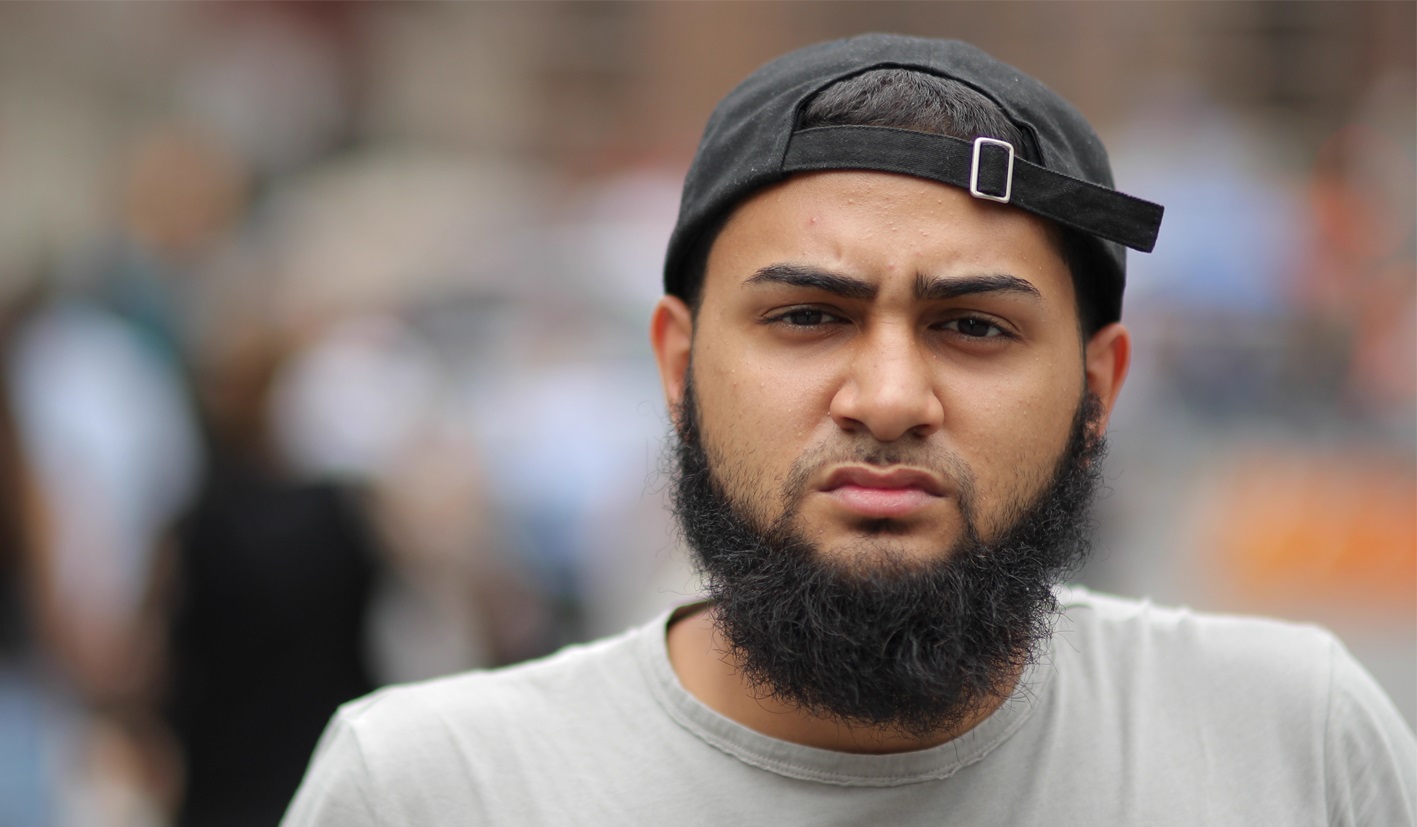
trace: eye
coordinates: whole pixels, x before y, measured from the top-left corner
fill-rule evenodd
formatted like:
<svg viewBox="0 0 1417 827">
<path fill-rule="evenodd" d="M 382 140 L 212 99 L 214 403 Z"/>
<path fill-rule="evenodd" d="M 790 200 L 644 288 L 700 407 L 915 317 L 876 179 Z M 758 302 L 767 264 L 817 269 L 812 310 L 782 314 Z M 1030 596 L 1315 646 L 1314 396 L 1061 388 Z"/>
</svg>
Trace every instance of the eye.
<svg viewBox="0 0 1417 827">
<path fill-rule="evenodd" d="M 781 323 L 793 327 L 815 327 L 840 321 L 840 318 L 823 310 L 814 308 L 795 308 L 776 315 L 768 319 L 769 322 Z"/>
<path fill-rule="evenodd" d="M 966 317 L 948 321 L 941 326 L 945 329 L 953 331 L 965 337 L 982 339 L 999 337 L 1008 335 L 1001 327 L 981 317 Z"/>
</svg>

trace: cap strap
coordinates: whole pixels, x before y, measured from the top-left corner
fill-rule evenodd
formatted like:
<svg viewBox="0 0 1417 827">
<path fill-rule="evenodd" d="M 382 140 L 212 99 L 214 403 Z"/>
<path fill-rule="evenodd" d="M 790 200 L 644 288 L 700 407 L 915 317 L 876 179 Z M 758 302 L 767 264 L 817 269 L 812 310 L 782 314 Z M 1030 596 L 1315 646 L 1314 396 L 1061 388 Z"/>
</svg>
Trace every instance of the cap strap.
<svg viewBox="0 0 1417 827">
<path fill-rule="evenodd" d="M 950 136 L 877 126 L 827 126 L 801 130 L 793 134 L 781 170 L 789 172 L 843 169 L 861 169 L 900 173 L 930 179 L 965 189 L 978 196 L 1008 203 L 1077 230 L 1147 253 L 1153 250 L 1164 210 L 1162 206 L 1063 174 L 1014 156 L 1009 143 L 986 138 L 974 143 Z M 998 174 L 994 186 L 980 183 L 980 158 L 985 158 L 985 168 L 1006 169 L 1012 179 L 1007 182 Z M 997 153 L 1004 164 L 987 161 Z"/>
</svg>

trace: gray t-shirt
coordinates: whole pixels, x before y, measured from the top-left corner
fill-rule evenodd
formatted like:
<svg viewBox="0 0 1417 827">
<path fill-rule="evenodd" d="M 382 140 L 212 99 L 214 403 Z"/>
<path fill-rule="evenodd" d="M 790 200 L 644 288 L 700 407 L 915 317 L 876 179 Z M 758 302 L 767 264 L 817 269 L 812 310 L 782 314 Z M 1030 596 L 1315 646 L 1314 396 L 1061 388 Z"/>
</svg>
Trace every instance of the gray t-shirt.
<svg viewBox="0 0 1417 827">
<path fill-rule="evenodd" d="M 1417 739 L 1372 679 L 1330 634 L 1314 627 L 1191 613 L 1070 588 L 1059 591 L 1065 610 L 1046 656 L 1028 670 L 1012 699 L 965 736 L 931 749 L 891 755 L 848 754 L 795 745 L 754 732 L 710 710 L 682 689 L 668 661 L 664 617 L 635 630 L 524 665 L 386 689 L 342 707 L 329 727 L 284 821 L 285 827 L 388 825 L 574 824 L 973 825 L 1370 825 L 1380 827 L 1417 824 Z"/>
</svg>

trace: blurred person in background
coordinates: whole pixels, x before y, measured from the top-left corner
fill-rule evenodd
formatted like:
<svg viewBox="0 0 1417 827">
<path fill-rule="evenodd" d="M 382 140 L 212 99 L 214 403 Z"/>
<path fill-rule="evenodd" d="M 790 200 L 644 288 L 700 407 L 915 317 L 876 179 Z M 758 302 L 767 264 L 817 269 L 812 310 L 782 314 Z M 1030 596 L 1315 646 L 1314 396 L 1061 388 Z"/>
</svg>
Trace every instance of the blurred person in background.
<svg viewBox="0 0 1417 827">
<path fill-rule="evenodd" d="M 254 302 L 229 296 L 223 305 L 221 322 L 208 327 L 195 375 L 207 431 L 208 470 L 193 505 L 178 525 L 174 539 L 175 555 L 158 575 L 158 590 L 167 609 L 166 713 L 183 765 L 181 802 L 175 824 L 198 826 L 268 824 L 277 818 L 301 774 L 304 757 L 332 708 L 375 687 L 367 655 L 368 619 L 383 550 L 360 497 L 350 486 L 293 475 L 272 442 L 268 410 L 272 380 L 289 349 L 261 314 L 246 311 Z"/>
<path fill-rule="evenodd" d="M 47 674 L 36 608 L 37 596 L 44 594 L 43 569 L 38 559 L 32 534 L 36 527 L 37 504 L 32 471 L 21 449 L 7 383 L 0 383 L 0 731 L 6 734 L 0 741 L 0 823 L 22 827 L 43 827 L 54 822 L 52 801 L 56 792 L 51 770 L 55 760 L 51 744 L 46 741 L 44 729 L 53 723 L 51 705 L 44 701 L 45 690 L 52 684 L 52 676 Z M 0 353 L 9 353 L 17 319 L 26 316 L 24 297 L 9 296 L 0 315 Z"/>
<path fill-rule="evenodd" d="M 291 827 L 480 821 L 716 824 L 746 820 L 816 823 L 991 821 L 1030 824 L 1417 824 L 1417 741 L 1387 697 L 1333 636 L 1317 628 L 1171 609 L 1059 585 L 1088 555 L 1106 423 L 1128 372 L 1131 336 L 1120 323 L 1125 247 L 1151 250 L 1162 209 L 1113 190 L 1105 151 L 1085 119 L 1044 86 L 964 43 L 872 35 L 800 49 L 761 68 L 718 105 L 688 176 L 650 332 L 676 434 L 675 515 L 707 581 L 707 597 L 632 631 L 523 666 L 385 690 L 343 707 L 326 732 L 284 823 Z"/>
<path fill-rule="evenodd" d="M 1327 394 L 1328 402 L 1382 430 L 1402 434 L 1417 398 L 1417 267 L 1413 265 L 1417 230 L 1417 144 L 1401 142 L 1402 127 L 1391 123 L 1389 114 L 1403 112 L 1402 95 L 1410 112 L 1414 81 L 1391 78 L 1373 90 L 1353 123 L 1330 138 L 1319 152 L 1308 191 L 1314 233 L 1305 251 L 1309 253 L 1294 285 L 1294 299 L 1301 312 L 1295 339 L 1337 342 L 1333 355 L 1335 378 Z"/>
<path fill-rule="evenodd" d="M 1261 160 L 1265 151 L 1233 116 L 1197 88 L 1178 80 L 1153 88 L 1114 152 L 1117 167 L 1168 206 L 1168 235 L 1209 240 L 1206 244 L 1180 245 L 1168 255 L 1136 261 L 1127 309 L 1137 323 L 1140 351 L 1155 355 L 1129 391 L 1130 405 L 1146 404 L 1144 415 L 1153 421 L 1230 423 L 1263 415 L 1279 416 L 1298 407 L 1272 398 L 1281 369 L 1281 343 L 1288 310 L 1283 283 L 1295 269 L 1303 223 L 1291 196 Z"/>
<path fill-rule="evenodd" d="M 42 721 L 52 757 L 30 766 L 50 824 L 85 824 L 224 824 L 272 823 L 290 796 L 319 729 L 337 704 L 377 686 L 366 663 L 367 626 L 381 549 L 360 501 L 345 486 L 294 478 L 269 446 L 266 407 L 270 377 L 287 354 L 288 341 L 230 282 L 259 237 L 259 198 L 273 175 L 287 175 L 325 152 L 339 136 L 330 126 L 330 54 L 319 31 L 282 12 L 217 12 L 226 19 L 221 46 L 203 54 L 182 74 L 181 106 L 148 119 L 124 137 L 112 179 L 117 186 L 102 231 L 55 256 L 50 277 L 5 348 L 7 395 L 14 403 L 17 443 L 34 482 L 29 589 L 45 658 L 53 663 L 58 724 Z M 295 675 L 297 688 L 272 696 L 272 674 Z M 317 106 L 299 99 L 313 88 Z"/>
<path fill-rule="evenodd" d="M 505 506 L 513 485 L 487 478 L 487 465 L 531 423 L 507 419 L 509 385 L 533 379 L 508 354 L 507 338 L 531 307 L 544 310 L 533 290 L 521 288 L 530 267 L 518 264 L 523 226 L 533 223 L 534 183 L 509 164 L 479 164 L 429 150 L 355 151 L 312 169 L 273 194 L 270 222 L 280 275 L 272 284 L 271 312 L 297 337 L 296 348 L 276 378 L 269 412 L 275 441 L 293 470 L 306 477 L 354 480 L 367 488 L 381 534 L 387 538 L 396 572 L 379 585 L 375 636 L 384 678 L 407 680 L 543 654 L 555 623 L 545 583 L 531 564 Z"/>
<path fill-rule="evenodd" d="M 190 280 L 239 210 L 241 179 L 230 157 L 199 130 L 164 122 L 138 138 L 128 156 L 115 224 L 108 235 L 58 263 L 17 328 L 6 355 L 6 377 L 19 443 L 34 482 L 31 563 L 37 570 L 31 595 L 47 651 L 62 682 L 67 733 L 57 796 L 63 821 L 153 818 L 175 794 L 170 746 L 154 710 L 161 630 L 149 589 L 153 567 L 176 519 L 190 501 L 203 471 L 199 427 L 187 375 L 182 304 Z"/>
</svg>

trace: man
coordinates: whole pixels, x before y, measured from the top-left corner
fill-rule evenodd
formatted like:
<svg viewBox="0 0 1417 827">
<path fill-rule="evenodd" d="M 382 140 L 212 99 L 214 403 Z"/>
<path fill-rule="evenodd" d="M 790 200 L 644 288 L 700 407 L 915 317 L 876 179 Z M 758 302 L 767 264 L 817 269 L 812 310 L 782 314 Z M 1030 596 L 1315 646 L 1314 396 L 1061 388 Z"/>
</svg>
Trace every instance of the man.
<svg viewBox="0 0 1417 827">
<path fill-rule="evenodd" d="M 689 173 L 651 333 L 678 439 L 675 510 L 708 584 L 708 599 L 625 634 L 522 666 L 387 690 L 346 706 L 328 729 L 286 824 L 1077 824 L 1412 824 L 1417 806 L 1417 745 L 1390 702 L 1331 635 L 1309 627 L 1193 614 L 1056 586 L 1084 557 L 1105 426 L 1127 372 L 1131 339 L 1120 321 L 1125 246 L 1150 250 L 1162 208 L 1114 191 L 1102 144 L 1076 111 L 1043 86 L 964 43 L 871 35 L 794 51 L 756 72 L 718 106 Z"/>
</svg>

